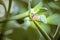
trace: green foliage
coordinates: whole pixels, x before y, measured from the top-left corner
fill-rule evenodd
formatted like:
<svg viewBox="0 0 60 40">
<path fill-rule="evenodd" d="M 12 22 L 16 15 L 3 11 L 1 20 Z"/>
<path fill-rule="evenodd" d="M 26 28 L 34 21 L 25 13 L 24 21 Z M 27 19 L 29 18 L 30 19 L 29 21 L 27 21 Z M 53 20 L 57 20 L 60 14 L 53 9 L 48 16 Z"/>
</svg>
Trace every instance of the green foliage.
<svg viewBox="0 0 60 40">
<path fill-rule="evenodd" d="M 47 18 L 49 24 L 60 25 L 60 14 L 54 14 L 52 15 Z"/>
<path fill-rule="evenodd" d="M 60 37 L 60 13 L 59 15 L 60 11 L 60 0 L 32 0 L 28 1 L 30 0 L 17 0 L 19 1 L 15 0 L 10 0 L 6 1 L 4 0 L 0 0 L 0 4 L 4 7 L 3 11 L 4 10 L 6 11 L 4 13 L 6 14 L 2 17 L 0 17 L 0 21 L 1 19 L 0 24 L 0 40 L 58 40 Z M 42 21 L 34 20 L 33 21 L 32 16 L 35 12 L 36 15 L 45 15 L 47 20 L 46 19 L 47 23 L 43 23 Z M 31 14 L 31 9 L 30 11 L 31 7 L 33 9 L 34 13 L 32 12 Z M 22 22 L 23 19 L 24 22 Z M 0 11 L 2 10 L 1 8 Z M 0 14 L 1 16 L 1 11 Z M 30 3 L 30 5 L 28 4 Z M 20 23 L 21 22 L 23 23 Z M 29 2 L 32 1 L 30 2 L 32 3 Z"/>
</svg>

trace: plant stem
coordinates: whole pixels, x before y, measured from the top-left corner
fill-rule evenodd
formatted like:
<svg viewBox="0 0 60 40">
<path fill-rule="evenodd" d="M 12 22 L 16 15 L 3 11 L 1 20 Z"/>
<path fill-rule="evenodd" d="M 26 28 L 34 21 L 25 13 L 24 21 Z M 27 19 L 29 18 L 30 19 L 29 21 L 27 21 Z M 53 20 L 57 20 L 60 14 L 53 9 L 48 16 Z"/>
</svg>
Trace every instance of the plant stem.
<svg viewBox="0 0 60 40">
<path fill-rule="evenodd" d="M 55 33 L 53 37 L 54 39 L 57 34 L 60 26 L 58 25 Z"/>
<path fill-rule="evenodd" d="M 6 17 L 9 17 L 11 8 L 12 4 L 12 0 L 9 0 L 9 4 L 7 14 L 6 12 Z"/>
<path fill-rule="evenodd" d="M 8 19 L 10 20 L 15 20 L 23 18 L 27 16 L 29 16 L 29 9 L 27 12 L 19 14 L 20 15 L 13 16 Z M 36 14 L 40 9 L 41 9 L 43 5 L 41 1 L 39 4 L 38 4 L 33 8 Z"/>
<path fill-rule="evenodd" d="M 60 29 L 59 31 L 60 27 L 58 24 L 55 34 L 53 36 L 53 40 L 57 40 L 60 34 L 59 33 Z"/>
<path fill-rule="evenodd" d="M 9 0 L 9 2 L 8 13 L 10 13 L 11 8 L 12 4 L 12 0 Z"/>
<path fill-rule="evenodd" d="M 32 0 L 29 0 L 28 3 L 28 7 L 29 13 L 29 17 L 31 17 L 31 4 Z"/>
<path fill-rule="evenodd" d="M 29 14 L 28 15 L 29 11 L 25 12 L 27 13 L 23 13 L 15 16 L 10 17 L 9 20 L 15 20 L 24 18 L 28 16 Z"/>
<path fill-rule="evenodd" d="M 42 34 L 46 39 L 47 40 L 51 40 L 51 39 L 45 31 L 41 28 L 39 23 L 38 22 L 33 20 L 34 23 Z"/>
</svg>

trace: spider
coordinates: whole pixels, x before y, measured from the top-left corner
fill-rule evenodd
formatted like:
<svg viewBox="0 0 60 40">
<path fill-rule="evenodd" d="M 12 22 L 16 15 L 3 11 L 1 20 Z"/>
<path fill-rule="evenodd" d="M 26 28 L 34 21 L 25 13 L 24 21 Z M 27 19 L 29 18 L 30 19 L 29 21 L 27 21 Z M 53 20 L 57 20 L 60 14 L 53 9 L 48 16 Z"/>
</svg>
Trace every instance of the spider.
<svg viewBox="0 0 60 40">
<path fill-rule="evenodd" d="M 32 14 L 32 20 L 42 21 L 43 23 L 47 23 L 47 21 L 46 16 L 42 14 L 43 15 Z"/>
<path fill-rule="evenodd" d="M 32 20 L 42 21 L 43 23 L 47 23 L 47 20 L 45 15 L 44 14 L 38 15 L 35 13 L 33 9 L 30 10 L 32 14 L 31 19 L 32 17 Z"/>
<path fill-rule="evenodd" d="M 35 14 L 32 14 L 32 20 L 40 20 L 40 16 Z"/>
</svg>

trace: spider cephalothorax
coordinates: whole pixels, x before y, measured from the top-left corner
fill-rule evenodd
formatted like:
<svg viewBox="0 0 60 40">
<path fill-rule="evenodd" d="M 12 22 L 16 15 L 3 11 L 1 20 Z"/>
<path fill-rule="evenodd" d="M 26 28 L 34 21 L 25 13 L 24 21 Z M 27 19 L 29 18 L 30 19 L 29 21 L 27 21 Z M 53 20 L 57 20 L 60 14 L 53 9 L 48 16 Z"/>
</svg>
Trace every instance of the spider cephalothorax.
<svg viewBox="0 0 60 40">
<path fill-rule="evenodd" d="M 40 16 L 35 14 L 33 14 L 32 17 L 33 20 L 40 20 Z"/>
</svg>

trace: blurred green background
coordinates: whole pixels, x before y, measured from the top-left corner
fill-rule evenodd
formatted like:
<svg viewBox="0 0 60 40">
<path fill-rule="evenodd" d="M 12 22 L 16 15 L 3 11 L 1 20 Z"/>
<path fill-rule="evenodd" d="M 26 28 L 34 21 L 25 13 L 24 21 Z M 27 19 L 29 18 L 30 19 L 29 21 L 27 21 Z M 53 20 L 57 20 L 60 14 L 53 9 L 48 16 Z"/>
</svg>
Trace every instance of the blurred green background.
<svg viewBox="0 0 60 40">
<path fill-rule="evenodd" d="M 35 21 L 31 19 L 30 20 L 29 11 L 29 7 L 28 9 L 29 4 L 29 0 L 4 0 L 0 0 L 0 40 L 60 40 L 60 0 L 30 0 L 31 1 L 30 5 L 32 9 L 33 8 L 35 13 L 38 15 L 44 14 L 46 17 L 47 23 L 46 24 L 40 21 Z"/>
</svg>

